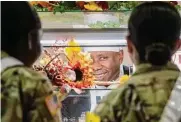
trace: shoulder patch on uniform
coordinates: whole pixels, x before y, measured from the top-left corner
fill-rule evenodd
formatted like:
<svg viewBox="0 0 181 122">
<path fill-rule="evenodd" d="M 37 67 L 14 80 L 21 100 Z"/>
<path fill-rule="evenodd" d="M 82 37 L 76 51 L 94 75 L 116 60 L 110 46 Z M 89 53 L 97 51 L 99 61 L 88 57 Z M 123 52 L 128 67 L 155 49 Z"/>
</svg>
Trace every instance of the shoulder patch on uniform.
<svg viewBox="0 0 181 122">
<path fill-rule="evenodd" d="M 58 99 L 56 95 L 50 95 L 46 97 L 45 100 L 46 105 L 48 108 L 48 109 L 52 116 L 56 116 L 57 112 L 58 111 L 60 106 L 58 102 Z"/>
</svg>

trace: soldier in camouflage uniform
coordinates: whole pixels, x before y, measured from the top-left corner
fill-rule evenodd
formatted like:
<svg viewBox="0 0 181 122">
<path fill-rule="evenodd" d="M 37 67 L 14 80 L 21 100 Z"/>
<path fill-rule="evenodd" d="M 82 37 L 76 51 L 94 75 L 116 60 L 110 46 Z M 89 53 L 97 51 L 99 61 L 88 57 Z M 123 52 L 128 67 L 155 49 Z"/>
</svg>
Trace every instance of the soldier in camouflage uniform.
<svg viewBox="0 0 181 122">
<path fill-rule="evenodd" d="M 1 117 L 2 122 L 60 122 L 60 111 L 57 96 L 53 92 L 52 87 L 48 79 L 42 75 L 34 71 L 29 68 L 38 57 L 41 51 L 40 45 L 39 32 L 41 29 L 41 25 L 40 20 L 36 12 L 32 10 L 32 9 L 27 2 L 10 2 L 5 1 L 1 3 L 1 23 L 2 35 L 1 64 L 2 62 L 1 69 Z"/>
<path fill-rule="evenodd" d="M 171 57 L 174 53 L 180 46 L 180 37 L 179 39 L 181 28 L 181 18 L 176 8 L 168 3 L 164 2 L 158 2 L 150 2 L 144 3 L 136 7 L 133 11 L 131 15 L 129 20 L 128 27 L 129 34 L 127 37 L 128 49 L 130 56 L 132 60 L 136 66 L 136 71 L 133 75 L 129 80 L 125 86 L 118 88 L 114 90 L 105 98 L 101 101 L 94 111 L 94 114 L 99 116 L 102 122 L 158 122 L 172 90 L 177 79 L 179 75 L 179 71 L 178 67 L 171 62 Z"/>
</svg>

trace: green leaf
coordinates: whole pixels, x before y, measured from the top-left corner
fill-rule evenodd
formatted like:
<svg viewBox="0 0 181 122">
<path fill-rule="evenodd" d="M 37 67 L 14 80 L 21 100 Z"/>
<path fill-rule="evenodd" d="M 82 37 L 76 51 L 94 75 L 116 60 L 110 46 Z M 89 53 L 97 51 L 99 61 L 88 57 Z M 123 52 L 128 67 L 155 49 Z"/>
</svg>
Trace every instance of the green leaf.
<svg viewBox="0 0 181 122">
<path fill-rule="evenodd" d="M 76 7 L 76 1 L 65 1 L 64 0 L 63 5 L 69 8 L 73 8 Z"/>
<path fill-rule="evenodd" d="M 108 1 L 109 8 L 111 8 L 118 2 L 115 1 Z"/>
</svg>

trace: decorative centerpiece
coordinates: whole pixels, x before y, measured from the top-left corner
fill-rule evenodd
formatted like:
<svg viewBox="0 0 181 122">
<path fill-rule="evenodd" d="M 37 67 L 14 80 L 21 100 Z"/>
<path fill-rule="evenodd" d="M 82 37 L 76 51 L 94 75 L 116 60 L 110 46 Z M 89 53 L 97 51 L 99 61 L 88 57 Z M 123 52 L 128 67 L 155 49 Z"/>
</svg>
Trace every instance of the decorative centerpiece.
<svg viewBox="0 0 181 122">
<path fill-rule="evenodd" d="M 141 3 L 143 3 L 140 1 L 30 1 L 30 3 L 38 12 L 42 12 L 53 11 L 54 13 L 58 12 L 75 11 L 107 11 L 105 12 L 112 11 L 130 11 L 135 8 L 135 7 Z M 180 6 L 177 1 L 166 1 L 168 2 L 175 6 L 176 8 L 180 9 Z"/>
<path fill-rule="evenodd" d="M 70 69 L 68 66 L 65 70 L 69 69 L 74 71 L 76 75 L 75 81 L 73 83 L 71 80 L 67 80 L 67 81 L 70 85 L 75 87 L 78 88 L 87 88 L 93 85 L 94 78 L 93 73 L 92 64 L 93 62 L 89 53 L 85 52 L 82 52 L 81 49 L 77 43 L 73 40 L 72 40 L 68 43 L 68 47 L 66 48 L 65 49 L 65 53 L 69 61 L 68 62 Z"/>
<path fill-rule="evenodd" d="M 107 28 L 127 28 L 127 23 L 132 10 L 138 5 L 144 1 L 138 1 L 30 1 L 30 3 L 35 9 L 38 13 L 42 21 L 43 28 L 92 28 L 96 29 Z M 179 10 L 180 10 L 180 3 L 175 1 L 166 1 L 168 2 L 174 6 Z"/>
<path fill-rule="evenodd" d="M 94 77 L 92 73 L 93 72 L 92 67 L 92 60 L 89 53 L 82 52 L 81 49 L 77 43 L 73 40 L 73 39 L 69 41 L 66 48 L 62 51 L 60 47 L 58 51 L 56 47 L 51 47 L 54 48 L 55 48 L 53 53 L 56 54 L 52 56 L 47 50 L 44 51 L 44 55 L 39 61 L 39 65 L 34 65 L 34 69 L 38 71 L 43 72 L 48 76 L 54 86 L 59 86 L 59 87 L 64 85 L 67 84 L 72 88 L 76 88 L 81 89 L 90 87 L 93 85 Z M 64 54 L 67 60 L 68 61 L 63 61 L 62 58 L 59 58 L 60 54 L 61 55 Z"/>
</svg>

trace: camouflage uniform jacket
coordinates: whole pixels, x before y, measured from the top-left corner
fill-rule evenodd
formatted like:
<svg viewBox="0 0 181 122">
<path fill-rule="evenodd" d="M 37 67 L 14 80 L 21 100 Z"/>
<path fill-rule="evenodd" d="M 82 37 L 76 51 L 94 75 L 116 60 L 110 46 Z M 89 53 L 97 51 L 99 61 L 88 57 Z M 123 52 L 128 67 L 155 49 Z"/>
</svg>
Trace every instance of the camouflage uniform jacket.
<svg viewBox="0 0 181 122">
<path fill-rule="evenodd" d="M 165 107 L 164 111 L 162 115 L 161 121 L 159 122 L 181 122 L 181 72 L 180 75 L 176 82 L 169 99 L 167 105 Z"/>
<path fill-rule="evenodd" d="M 165 66 L 159 67 L 154 67 L 149 64 L 140 64 L 137 68 L 137 70 L 125 85 L 114 90 L 106 97 L 102 100 L 96 108 L 94 112 L 96 115 L 100 116 L 101 120 L 101 122 L 158 122 L 169 97 L 172 89 L 173 89 L 175 81 L 176 81 L 179 75 L 179 70 L 176 65 L 172 64 L 173 63 L 169 63 Z"/>
<path fill-rule="evenodd" d="M 58 101 L 56 95 L 53 94 L 51 83 L 49 82 L 47 78 L 40 74 L 22 65 L 23 66 L 16 66 L 7 68 L 3 71 L 1 73 L 1 117 L 2 122 L 59 122 L 60 117 Z M 1 51 L 1 59 L 6 58 L 4 57 L 9 57 L 7 54 Z"/>
</svg>

